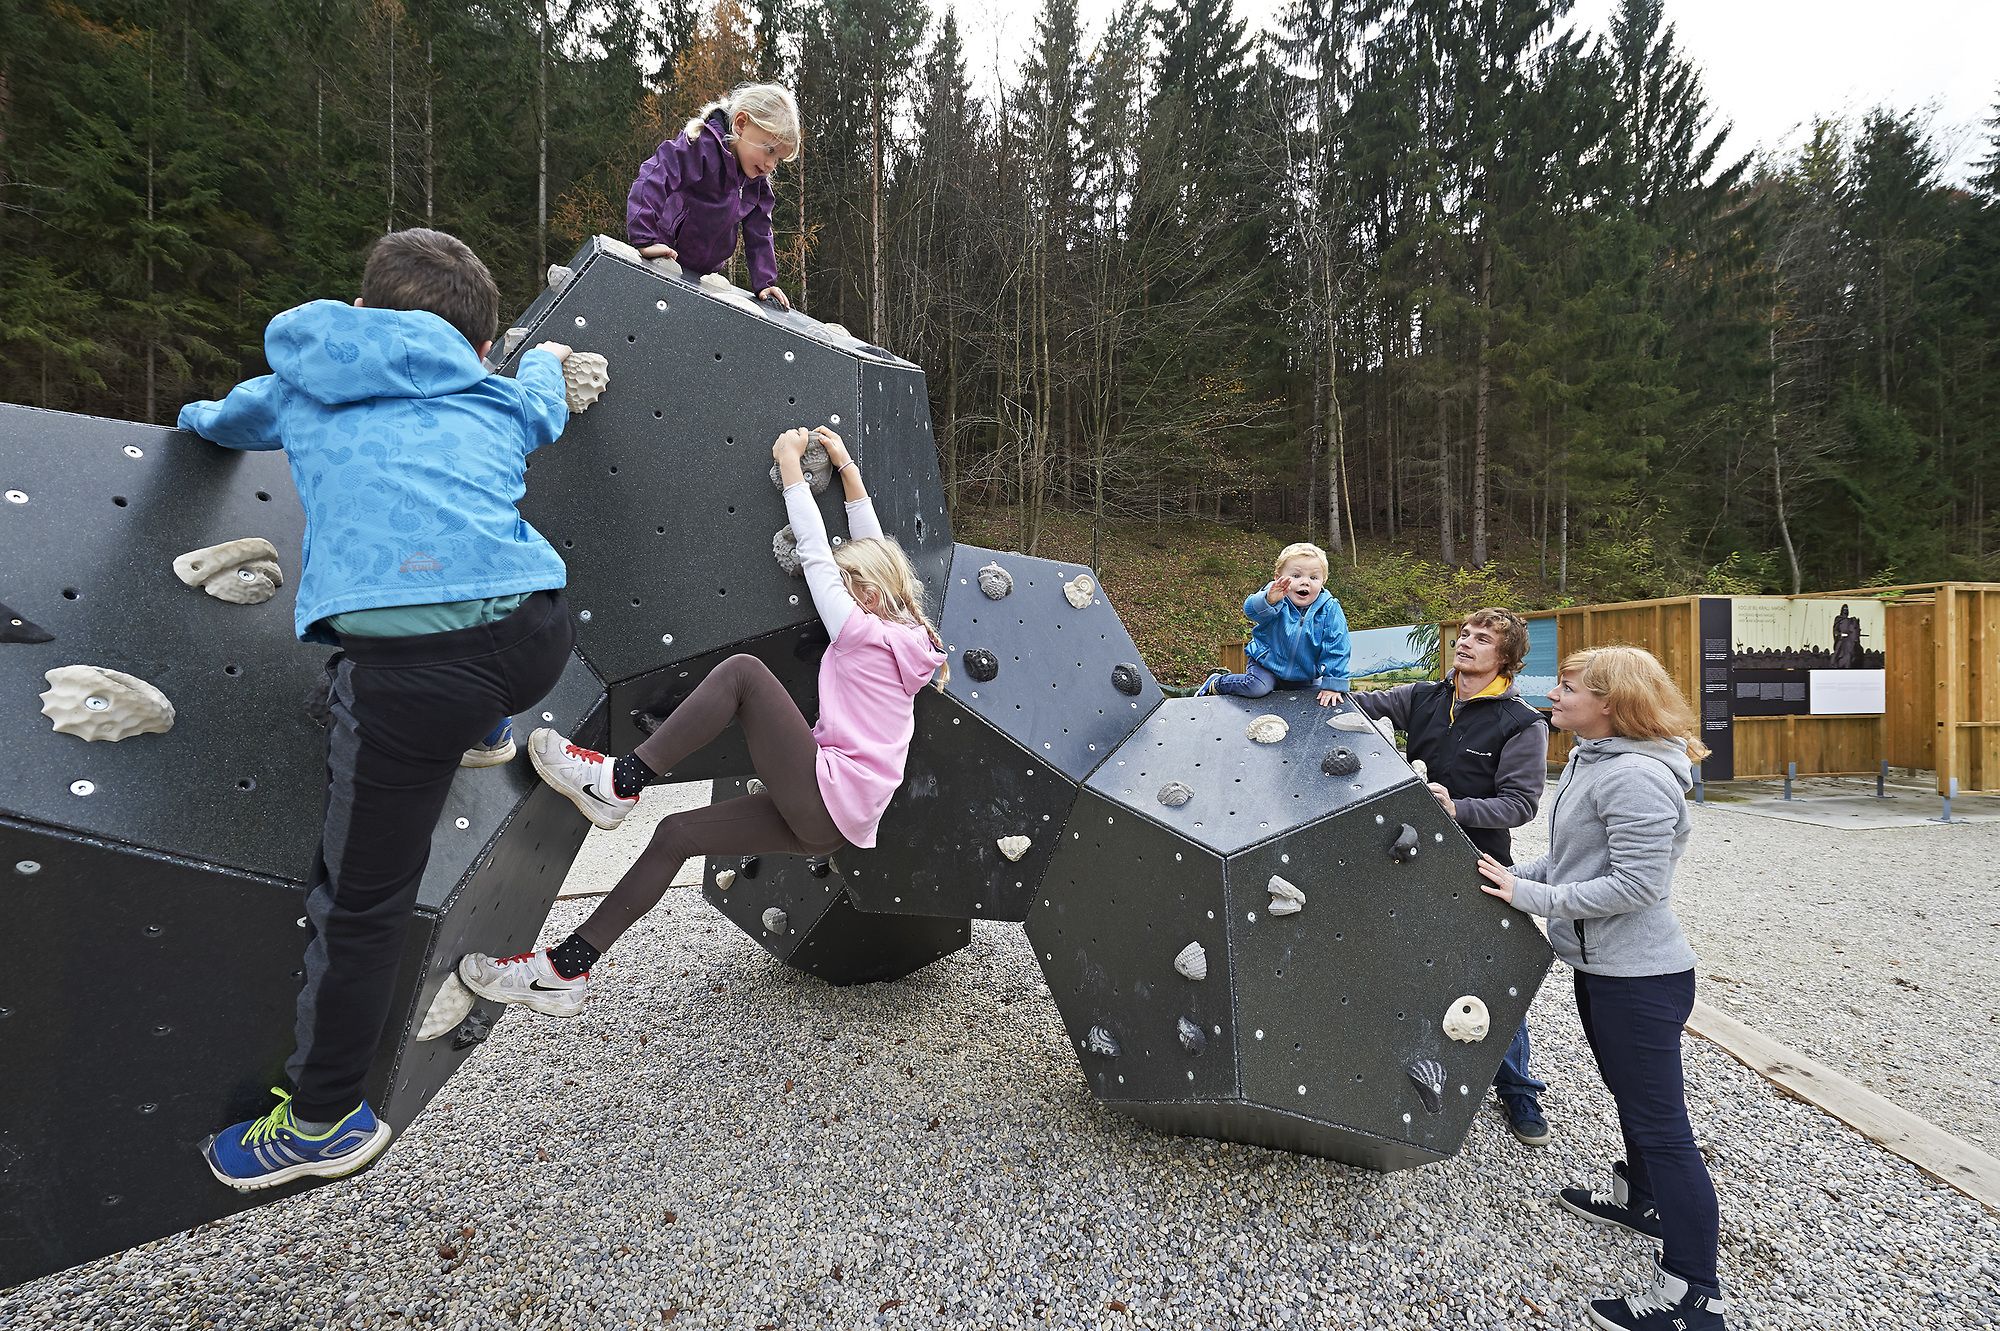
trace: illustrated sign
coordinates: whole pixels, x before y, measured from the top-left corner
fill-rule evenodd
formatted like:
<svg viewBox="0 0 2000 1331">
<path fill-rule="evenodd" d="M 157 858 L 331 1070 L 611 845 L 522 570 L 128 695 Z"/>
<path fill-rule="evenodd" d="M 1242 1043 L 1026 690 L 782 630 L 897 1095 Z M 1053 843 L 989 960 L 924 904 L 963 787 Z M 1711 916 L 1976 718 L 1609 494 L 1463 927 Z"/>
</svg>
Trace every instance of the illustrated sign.
<svg viewBox="0 0 2000 1331">
<path fill-rule="evenodd" d="M 1885 617 L 1879 601 L 1739 596 L 1732 604 L 1731 711 L 1737 717 L 1823 714 L 1817 698 L 1825 698 L 1825 714 L 1865 714 L 1882 712 Z M 1814 675 L 1851 672 L 1855 678 L 1814 687 Z"/>
</svg>

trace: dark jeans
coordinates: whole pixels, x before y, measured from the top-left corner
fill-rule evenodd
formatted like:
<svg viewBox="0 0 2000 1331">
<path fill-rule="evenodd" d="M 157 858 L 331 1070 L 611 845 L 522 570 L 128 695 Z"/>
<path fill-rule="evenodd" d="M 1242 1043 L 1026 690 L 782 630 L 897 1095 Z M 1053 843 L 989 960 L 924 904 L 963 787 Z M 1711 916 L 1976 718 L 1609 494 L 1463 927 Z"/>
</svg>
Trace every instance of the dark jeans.
<svg viewBox="0 0 2000 1331">
<path fill-rule="evenodd" d="M 1511 1042 L 1495 1075 L 1493 1084 L 1497 1094 L 1504 1100 L 1515 1101 L 1522 1099 L 1534 1100 L 1539 1105 L 1538 1096 L 1547 1089 L 1546 1084 L 1534 1076 L 1529 1067 L 1531 1048 L 1525 1016 Z"/>
<path fill-rule="evenodd" d="M 306 895 L 305 977 L 297 1005 L 295 1050 L 287 1064 L 296 1115 L 307 1120 L 338 1120 L 357 1106 L 388 1015 L 410 917 L 431 848 L 432 835 L 464 752 L 492 728 L 495 716 L 526 711 L 554 686 L 570 655 L 574 630 L 561 592 L 537 592 L 505 619 L 465 629 L 401 638 L 347 638 L 329 664 L 327 795 L 321 842 Z"/>
<path fill-rule="evenodd" d="M 1575 972 L 1575 993 L 1582 1027 L 1605 1083 L 1614 1098 L 1624 1142 L 1632 1207 L 1656 1204 L 1663 1230 L 1663 1266 L 1704 1294 L 1717 1295 L 1718 1206 L 1712 1180 L 1694 1139 L 1685 1101 L 1681 1046 L 1683 1027 L 1692 1010 L 1695 988 L 1693 969 L 1675 974 L 1635 977 L 1613 977 Z"/>
</svg>

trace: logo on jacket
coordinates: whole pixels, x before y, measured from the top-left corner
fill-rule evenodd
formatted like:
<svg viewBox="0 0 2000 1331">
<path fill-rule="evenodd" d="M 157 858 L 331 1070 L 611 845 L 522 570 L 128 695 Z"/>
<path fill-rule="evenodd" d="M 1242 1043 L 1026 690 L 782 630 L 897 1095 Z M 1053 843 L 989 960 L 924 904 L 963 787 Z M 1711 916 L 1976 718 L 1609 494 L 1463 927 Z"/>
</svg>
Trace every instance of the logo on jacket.
<svg viewBox="0 0 2000 1331">
<path fill-rule="evenodd" d="M 442 562 L 422 552 L 415 552 L 403 561 L 399 571 L 404 574 L 441 572 L 443 566 Z"/>
</svg>

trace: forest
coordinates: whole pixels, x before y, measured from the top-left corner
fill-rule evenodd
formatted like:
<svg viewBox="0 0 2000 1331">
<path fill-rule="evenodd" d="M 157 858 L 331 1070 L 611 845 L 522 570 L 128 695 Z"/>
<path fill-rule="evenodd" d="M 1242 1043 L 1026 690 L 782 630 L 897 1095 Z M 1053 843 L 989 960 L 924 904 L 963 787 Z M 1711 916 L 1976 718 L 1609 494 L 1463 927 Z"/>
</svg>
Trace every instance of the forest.
<svg viewBox="0 0 2000 1331">
<path fill-rule="evenodd" d="M 658 7 L 571 0 L 22 0 L 0 7 L 0 399 L 153 422 L 262 368 L 262 325 L 293 303 L 355 293 L 364 248 L 385 229 L 428 224 L 460 234 L 487 260 L 515 310 L 586 235 L 623 234 L 624 194 L 639 164 L 699 106 L 743 79 L 776 78 L 798 92 L 804 151 L 777 176 L 780 280 L 796 303 L 924 366 L 949 499 L 981 538 L 1041 554 L 1060 530 L 1097 564 L 1108 531 L 1219 524 L 1315 538 L 1348 567 L 1387 550 L 1462 579 L 1498 575 L 1561 599 L 1816 589 L 2000 573 L 2000 107 L 1967 184 L 1947 179 L 1939 133 L 1920 108 L 1887 106 L 1814 126 L 1788 160 L 1761 160 L 1735 139 L 1658 0 L 1622 0 L 1606 34 L 1578 30 L 1564 0 L 1294 0 L 1269 32 L 1252 32 L 1227 0 L 1123 0 L 1100 25 L 1083 23 L 1075 0 L 1040 0 L 1024 57 L 985 94 L 955 9 L 918 0 L 780 0 Z"/>
</svg>

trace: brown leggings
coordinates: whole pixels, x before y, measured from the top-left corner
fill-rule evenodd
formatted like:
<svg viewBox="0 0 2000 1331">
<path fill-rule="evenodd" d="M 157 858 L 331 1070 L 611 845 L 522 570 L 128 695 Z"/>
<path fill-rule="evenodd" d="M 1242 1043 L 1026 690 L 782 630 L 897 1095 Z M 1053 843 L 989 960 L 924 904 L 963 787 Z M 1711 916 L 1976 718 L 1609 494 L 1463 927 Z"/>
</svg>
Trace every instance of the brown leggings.
<svg viewBox="0 0 2000 1331">
<path fill-rule="evenodd" d="M 657 825 L 649 845 L 576 934 L 602 953 L 627 929 L 658 903 L 686 859 L 696 856 L 763 853 L 824 855 L 844 844 L 818 789 L 816 763 L 818 747 L 801 712 L 769 669 L 753 656 L 735 655 L 718 665 L 634 752 L 654 772 L 667 772 L 720 734 L 732 719 L 740 723 L 755 770 L 766 791 L 667 816 Z"/>
</svg>

